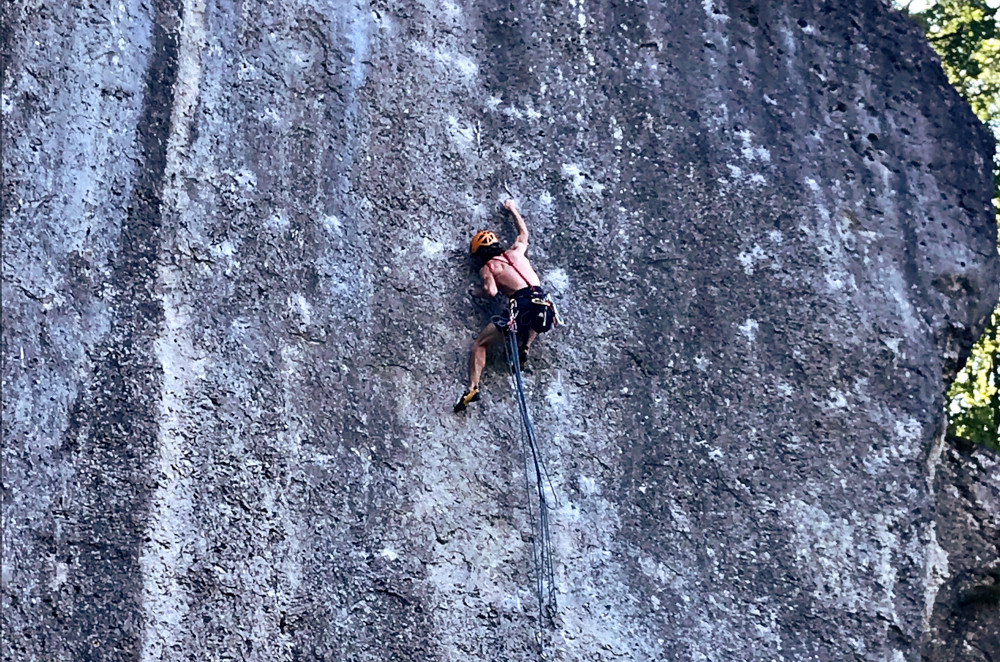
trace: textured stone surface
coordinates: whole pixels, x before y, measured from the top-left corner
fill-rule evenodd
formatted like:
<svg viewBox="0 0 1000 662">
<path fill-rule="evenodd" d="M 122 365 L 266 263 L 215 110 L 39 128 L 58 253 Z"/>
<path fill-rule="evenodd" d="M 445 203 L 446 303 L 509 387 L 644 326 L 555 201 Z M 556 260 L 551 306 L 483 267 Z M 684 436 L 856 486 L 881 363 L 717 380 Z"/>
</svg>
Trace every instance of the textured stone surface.
<svg viewBox="0 0 1000 662">
<path fill-rule="evenodd" d="M 986 662 L 997 659 L 1000 654 L 1000 461 L 995 454 L 980 448 L 948 447 L 935 476 L 938 501 L 937 535 L 942 544 L 941 566 L 950 570 L 939 577 L 944 581 L 938 593 L 924 659 L 931 661 L 949 661 Z"/>
<path fill-rule="evenodd" d="M 996 561 L 952 552 L 968 529 L 939 519 L 953 504 L 945 476 L 963 473 L 960 462 L 941 472 L 943 384 L 997 299 L 998 265 L 990 199 L 992 145 L 907 21 L 876 2 L 506 3 L 169 0 L 88 3 L 17 2 L 7 6 L 3 32 L 3 655 L 5 659 L 530 660 L 537 647 L 526 506 L 514 405 L 500 359 L 488 364 L 483 401 L 461 418 L 449 412 L 461 386 L 468 345 L 494 307 L 470 301 L 467 237 L 489 224 L 514 237 L 498 206 L 505 181 L 516 192 L 533 233 L 531 256 L 570 324 L 538 344 L 527 386 L 560 507 L 552 516 L 560 612 L 542 637 L 546 658 L 566 660 L 914 660 L 964 632 L 948 610 L 974 573 Z"/>
</svg>

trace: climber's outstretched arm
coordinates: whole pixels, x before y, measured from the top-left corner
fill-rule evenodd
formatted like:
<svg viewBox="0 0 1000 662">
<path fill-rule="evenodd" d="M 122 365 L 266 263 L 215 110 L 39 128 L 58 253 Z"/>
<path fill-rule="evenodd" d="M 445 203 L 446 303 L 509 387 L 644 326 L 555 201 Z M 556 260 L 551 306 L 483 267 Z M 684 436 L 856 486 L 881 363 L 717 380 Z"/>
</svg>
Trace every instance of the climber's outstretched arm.
<svg viewBox="0 0 1000 662">
<path fill-rule="evenodd" d="M 510 250 L 517 251 L 523 253 L 528 246 L 529 234 L 525 221 L 519 211 L 515 200 L 511 199 L 507 199 L 504 204 L 505 209 L 509 211 L 513 217 L 518 231 L 518 235 Z"/>
</svg>

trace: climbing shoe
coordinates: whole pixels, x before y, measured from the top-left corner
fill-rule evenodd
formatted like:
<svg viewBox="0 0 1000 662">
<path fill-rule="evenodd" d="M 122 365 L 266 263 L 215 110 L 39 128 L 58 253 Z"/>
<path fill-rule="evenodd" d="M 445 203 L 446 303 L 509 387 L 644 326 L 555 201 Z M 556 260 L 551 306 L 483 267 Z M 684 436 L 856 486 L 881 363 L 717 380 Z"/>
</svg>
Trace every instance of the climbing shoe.
<svg viewBox="0 0 1000 662">
<path fill-rule="evenodd" d="M 468 390 L 462 395 L 454 406 L 454 411 L 457 413 L 465 410 L 470 403 L 480 400 L 479 388 L 473 388 Z"/>
</svg>

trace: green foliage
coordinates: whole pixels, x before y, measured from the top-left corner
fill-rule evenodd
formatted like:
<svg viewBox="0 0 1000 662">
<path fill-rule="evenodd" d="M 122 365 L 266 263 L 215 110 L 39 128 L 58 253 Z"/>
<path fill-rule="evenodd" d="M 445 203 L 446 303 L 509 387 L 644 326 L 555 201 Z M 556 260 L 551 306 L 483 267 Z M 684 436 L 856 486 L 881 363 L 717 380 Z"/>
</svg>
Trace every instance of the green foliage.
<svg viewBox="0 0 1000 662">
<path fill-rule="evenodd" d="M 943 0 L 928 3 L 911 0 L 898 6 L 924 30 L 930 44 L 940 56 L 943 67 L 950 81 L 968 102 L 975 113 L 991 130 L 1000 144 L 1000 25 L 996 0 Z M 998 339 L 1000 308 L 998 304 L 983 335 L 973 348 L 968 360 L 948 391 L 949 430 L 951 434 L 1000 450 L 1000 343 Z M 995 218 L 1000 220 L 1000 152 L 994 158 L 994 198 Z"/>
<path fill-rule="evenodd" d="M 997 66 L 1000 49 L 1000 27 L 997 23 L 997 9 L 982 0 L 942 0 L 911 16 L 925 31 L 928 40 L 941 57 L 944 68 L 949 78 L 958 88 L 980 118 L 986 123 L 997 119 L 996 101 L 1000 90 L 1000 70 Z"/>
<path fill-rule="evenodd" d="M 992 313 L 990 323 L 985 332 L 973 348 L 970 358 L 949 389 L 949 428 L 950 434 L 992 447 L 1000 452 L 1000 439 L 997 432 L 1000 427 L 1000 360 L 1000 338 L 997 333 L 1000 320 L 1000 305 Z"/>
</svg>

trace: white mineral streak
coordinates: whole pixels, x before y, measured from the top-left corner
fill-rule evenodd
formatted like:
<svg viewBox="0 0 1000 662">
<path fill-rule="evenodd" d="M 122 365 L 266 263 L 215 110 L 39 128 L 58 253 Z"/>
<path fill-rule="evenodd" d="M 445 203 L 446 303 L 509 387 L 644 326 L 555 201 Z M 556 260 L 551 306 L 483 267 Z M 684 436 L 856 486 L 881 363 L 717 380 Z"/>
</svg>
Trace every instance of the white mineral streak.
<svg viewBox="0 0 1000 662">
<path fill-rule="evenodd" d="M 948 554 L 938 541 L 936 531 L 936 522 L 931 521 L 928 528 L 928 535 L 929 539 L 926 549 L 924 609 L 922 616 L 922 632 L 929 633 L 935 602 L 941 586 L 946 582 L 950 575 L 949 571 Z"/>
<path fill-rule="evenodd" d="M 706 17 L 703 34 L 705 44 L 711 44 L 715 48 L 705 48 L 704 53 L 707 64 L 706 73 L 712 82 L 704 91 L 700 112 L 706 125 L 714 132 L 726 124 L 729 118 L 729 109 L 721 92 L 729 83 L 722 83 L 723 62 L 727 59 L 718 55 L 729 52 L 729 37 L 726 27 L 729 17 L 719 11 L 714 0 L 703 0 L 702 4 Z M 742 172 L 733 172 L 730 166 L 731 176 L 738 179 Z M 725 179 L 721 178 L 720 184 L 726 184 Z"/>
<path fill-rule="evenodd" d="M 143 662 L 166 659 L 176 654 L 182 643 L 178 639 L 188 607 L 186 592 L 180 581 L 190 560 L 192 505 L 191 465 L 186 459 L 188 441 L 184 436 L 186 400 L 192 381 L 204 375 L 204 366 L 193 346 L 188 312 L 177 289 L 182 275 L 166 260 L 158 261 L 158 278 L 164 316 L 163 334 L 154 345 L 163 373 L 158 418 L 160 422 L 157 443 L 157 486 L 152 496 L 145 544 L 140 558 L 144 628 L 140 658 Z M 201 52 L 206 40 L 204 25 L 205 0 L 187 0 L 184 5 L 178 57 L 178 73 L 175 85 L 163 196 L 164 215 L 171 212 L 183 214 L 188 202 L 181 186 L 183 160 L 201 82 Z"/>
<path fill-rule="evenodd" d="M 586 12 L 586 0 L 570 0 L 571 11 L 576 11 L 577 22 L 578 26 L 578 38 L 580 42 L 583 54 L 586 59 L 588 64 L 591 69 L 596 66 L 596 59 L 590 47 L 587 32 L 587 28 L 588 18 Z M 584 72 L 578 78 L 582 81 L 589 72 Z"/>
<path fill-rule="evenodd" d="M 290 659 L 294 645 L 291 634 L 286 631 L 276 631 L 273 612 L 288 613 L 301 585 L 301 542 L 305 537 L 304 529 L 309 528 L 309 523 L 296 516 L 293 506 L 289 505 L 286 479 L 261 482 L 262 499 L 269 511 L 278 513 L 278 520 L 274 526 L 282 528 L 284 534 L 278 544 L 271 544 L 273 571 L 261 574 L 254 590 L 273 599 L 275 603 L 255 605 L 253 632 L 257 635 L 254 648 L 270 651 L 272 655 L 286 653 L 278 659 Z M 300 395 L 306 388 L 302 377 L 307 359 L 300 343 L 289 343 L 281 348 L 282 367 L 279 373 L 282 387 L 285 428 L 277 434 L 277 445 L 281 456 L 287 460 L 287 466 L 295 468 L 303 465 L 302 441 L 310 434 L 302 422 L 308 420 L 308 403 L 302 401 Z"/>
<path fill-rule="evenodd" d="M 827 191 L 814 177 L 806 176 L 803 181 L 817 213 L 812 226 L 804 224 L 798 228 L 812 239 L 815 244 L 824 274 L 824 280 L 832 296 L 844 296 L 845 288 L 850 295 L 857 291 L 858 287 L 854 277 L 844 266 L 850 262 L 843 239 L 832 219 L 831 209 L 837 205 L 837 191 Z"/>
<path fill-rule="evenodd" d="M 187 612 L 187 598 L 180 580 L 190 560 L 190 541 L 186 539 L 192 529 L 191 466 L 186 457 L 188 447 L 183 432 L 185 425 L 183 415 L 186 410 L 185 397 L 192 379 L 203 372 L 202 362 L 197 358 L 189 334 L 190 320 L 187 311 L 173 291 L 177 284 L 177 277 L 173 270 L 160 266 L 159 281 L 163 290 L 164 334 L 154 344 L 163 372 L 160 401 L 157 459 L 157 487 L 153 495 L 146 537 L 148 541 L 142 551 L 140 563 L 143 575 L 142 603 L 145 616 L 141 661 L 167 659 L 180 643 L 175 639 L 182 630 L 182 622 Z"/>
<path fill-rule="evenodd" d="M 928 526 L 928 540 L 926 549 L 925 572 L 925 586 L 924 607 L 921 624 L 923 633 L 929 634 L 935 602 L 940 588 L 950 577 L 947 551 L 938 543 L 936 528 L 936 522 L 931 521 Z M 929 451 L 926 463 L 927 469 L 927 487 L 930 498 L 936 501 L 935 478 L 938 467 L 941 463 L 947 429 L 945 427 L 935 439 Z"/>
<path fill-rule="evenodd" d="M 342 150 L 340 173 L 350 173 L 355 164 L 356 133 L 358 124 L 357 119 L 359 112 L 359 91 L 366 81 L 366 61 L 369 57 L 370 41 L 369 31 L 371 26 L 368 14 L 360 9 L 358 5 L 345 3 L 334 3 L 348 5 L 335 9 L 334 17 L 335 30 L 330 39 L 335 43 L 344 39 L 349 45 L 350 61 L 346 71 L 349 75 L 349 84 L 344 88 L 345 110 L 345 123 L 349 131 L 351 149 Z M 349 176 L 343 174 L 339 174 L 339 185 L 346 190 L 350 190 Z"/>
<path fill-rule="evenodd" d="M 919 321 L 910 300 L 907 286 L 902 273 L 895 264 L 885 263 L 880 259 L 881 264 L 879 271 L 880 280 L 885 289 L 896 303 L 900 321 L 904 323 L 906 331 L 912 334 L 918 333 L 924 324 Z"/>
</svg>

